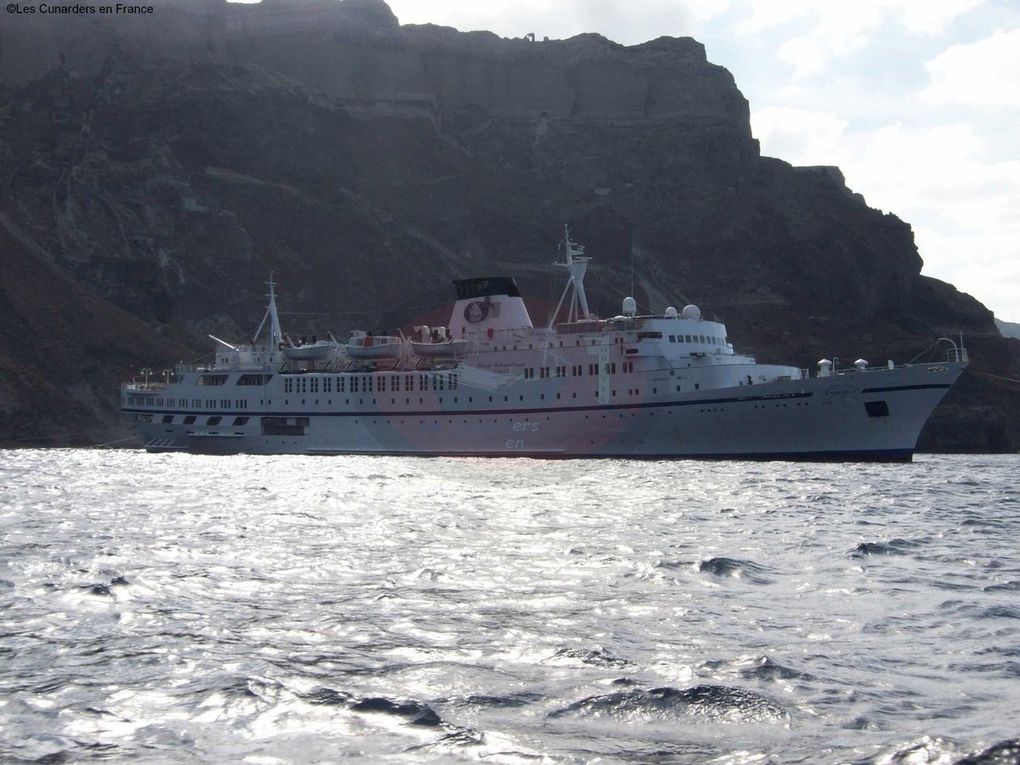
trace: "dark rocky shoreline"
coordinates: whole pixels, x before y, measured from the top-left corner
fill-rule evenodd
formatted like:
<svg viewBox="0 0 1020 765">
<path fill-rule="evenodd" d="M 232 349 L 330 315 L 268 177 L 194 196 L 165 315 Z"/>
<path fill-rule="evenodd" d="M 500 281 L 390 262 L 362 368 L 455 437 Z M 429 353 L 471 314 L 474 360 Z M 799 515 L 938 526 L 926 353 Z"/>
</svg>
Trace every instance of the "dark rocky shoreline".
<svg viewBox="0 0 1020 765">
<path fill-rule="evenodd" d="M 652 311 L 689 300 L 727 321 L 735 345 L 764 359 L 812 367 L 821 356 L 906 361 L 941 336 L 966 335 L 973 365 L 932 418 L 918 445 L 924 451 L 1016 451 L 1020 443 L 1020 392 L 979 373 L 1020 379 L 1020 340 L 1002 338 L 988 309 L 950 285 L 919 275 L 922 263 L 907 222 L 868 207 L 835 167 L 799 168 L 762 155 L 750 131 L 748 105 L 727 70 L 708 62 L 702 45 L 688 38 L 664 38 L 627 48 L 595 35 L 538 43 L 428 26 L 402 26 L 379 0 L 268 2 L 252 5 L 189 1 L 158 4 L 152 17 L 14 18 L 0 32 L 0 245 L 5 269 L 0 288 L 0 446 L 103 443 L 128 434 L 117 414 L 117 383 L 145 367 L 158 370 L 208 353 L 206 334 L 243 338 L 258 324 L 267 272 L 277 272 L 286 327 L 296 334 L 409 325 L 450 301 L 450 279 L 490 272 L 516 275 L 536 317 L 544 317 L 552 290 L 551 262 L 561 225 L 568 222 L 594 259 L 589 288 L 594 309 L 615 314 L 634 267 L 636 299 Z"/>
</svg>

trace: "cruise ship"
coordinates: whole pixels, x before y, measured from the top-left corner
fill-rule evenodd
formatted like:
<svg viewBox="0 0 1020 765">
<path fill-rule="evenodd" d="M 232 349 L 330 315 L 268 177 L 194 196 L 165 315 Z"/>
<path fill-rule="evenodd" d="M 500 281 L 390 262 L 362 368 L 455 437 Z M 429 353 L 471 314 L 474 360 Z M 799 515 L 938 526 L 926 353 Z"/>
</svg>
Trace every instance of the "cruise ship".
<svg viewBox="0 0 1020 765">
<path fill-rule="evenodd" d="M 266 314 L 252 342 L 234 345 L 217 338 L 214 363 L 144 373 L 121 387 L 121 406 L 147 450 L 215 454 L 339 454 L 572 457 L 910 461 L 924 423 L 968 363 L 964 343 L 942 338 L 946 358 L 935 363 L 871 365 L 861 358 L 842 368 L 837 360 L 822 359 L 815 370 L 761 363 L 735 350 L 723 322 L 706 320 L 697 306 L 666 307 L 661 315 L 639 315 L 634 298 L 624 298 L 620 315 L 598 319 L 589 309 L 583 281 L 590 261 L 566 229 L 562 247 L 566 284 L 549 324 L 535 327 L 513 277 L 486 277 L 455 280 L 456 298 L 448 324 L 383 334 L 355 331 L 347 341 L 314 337 L 293 341 L 281 330 L 275 286 L 270 276 Z"/>
</svg>

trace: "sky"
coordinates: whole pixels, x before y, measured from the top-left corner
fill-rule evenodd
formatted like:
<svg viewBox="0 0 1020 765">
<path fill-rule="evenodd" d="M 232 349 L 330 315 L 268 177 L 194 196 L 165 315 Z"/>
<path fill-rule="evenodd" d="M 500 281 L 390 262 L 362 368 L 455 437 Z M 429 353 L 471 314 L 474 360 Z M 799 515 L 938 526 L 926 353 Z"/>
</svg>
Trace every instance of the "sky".
<svg viewBox="0 0 1020 765">
<path fill-rule="evenodd" d="M 434 23 L 466 30 L 486 29 L 511 38 L 534 32 L 537 37 L 563 38 L 594 31 L 618 42 L 634 45 L 664 35 L 694 37 L 706 46 L 709 61 L 727 67 L 750 104 L 752 129 L 765 154 L 799 165 L 838 165 L 852 190 L 863 195 L 870 206 L 895 214 L 912 226 L 927 275 L 949 282 L 980 300 L 1002 320 L 1020 323 L 1020 52 L 1020 0 L 386 0 L 402 23 Z"/>
</svg>

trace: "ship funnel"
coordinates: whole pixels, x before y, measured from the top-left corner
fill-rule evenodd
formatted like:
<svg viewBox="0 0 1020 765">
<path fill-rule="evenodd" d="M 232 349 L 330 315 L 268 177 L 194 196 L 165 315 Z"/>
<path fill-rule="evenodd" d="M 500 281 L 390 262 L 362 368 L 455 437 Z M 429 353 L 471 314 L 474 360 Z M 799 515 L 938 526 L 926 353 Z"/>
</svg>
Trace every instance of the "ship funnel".
<svg viewBox="0 0 1020 765">
<path fill-rule="evenodd" d="M 449 335 L 455 339 L 481 335 L 494 331 L 513 329 L 531 329 L 533 325 L 515 281 L 506 277 L 483 277 L 479 278 L 454 280 L 458 299 L 454 306 L 449 324 Z"/>
</svg>

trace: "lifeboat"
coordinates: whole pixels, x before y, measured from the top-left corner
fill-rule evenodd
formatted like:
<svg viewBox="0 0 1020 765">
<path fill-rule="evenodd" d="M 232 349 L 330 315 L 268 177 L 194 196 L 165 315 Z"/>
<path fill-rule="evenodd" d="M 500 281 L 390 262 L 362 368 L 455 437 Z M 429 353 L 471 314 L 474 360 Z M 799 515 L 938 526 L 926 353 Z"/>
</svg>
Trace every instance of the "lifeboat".
<svg viewBox="0 0 1020 765">
<path fill-rule="evenodd" d="M 427 358 L 460 358 L 467 353 L 469 346 L 469 341 L 464 339 L 454 339 L 449 337 L 445 327 L 440 327 L 433 329 L 426 325 L 414 327 L 420 340 L 410 342 L 411 348 L 416 355 Z"/>
<path fill-rule="evenodd" d="M 404 346 L 403 338 L 395 336 L 378 335 L 374 336 L 355 330 L 346 347 L 348 357 L 359 359 L 392 359 L 399 358 L 402 354 Z"/>
<path fill-rule="evenodd" d="M 469 341 L 464 339 L 449 339 L 444 341 L 432 342 L 417 342 L 413 341 L 409 344 L 415 354 L 422 357 L 435 358 L 459 358 L 466 354 L 469 348 Z"/>
<path fill-rule="evenodd" d="M 319 361 L 329 359 L 338 348 L 338 344 L 328 340 L 320 340 L 314 343 L 308 343 L 283 347 L 282 352 L 285 358 L 289 360 L 300 361 Z"/>
</svg>

